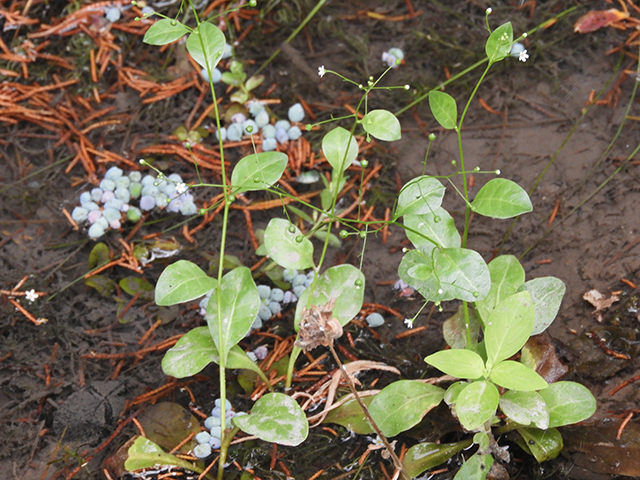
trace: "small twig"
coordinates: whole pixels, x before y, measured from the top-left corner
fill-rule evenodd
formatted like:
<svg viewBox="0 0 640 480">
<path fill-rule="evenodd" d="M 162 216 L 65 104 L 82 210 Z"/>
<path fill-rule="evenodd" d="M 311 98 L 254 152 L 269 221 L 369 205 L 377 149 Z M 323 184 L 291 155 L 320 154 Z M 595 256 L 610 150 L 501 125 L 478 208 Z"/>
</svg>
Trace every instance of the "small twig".
<svg viewBox="0 0 640 480">
<path fill-rule="evenodd" d="M 406 472 L 401 462 L 390 443 L 386 437 L 379 428 L 371 416 L 368 409 L 360 397 L 351 378 L 349 376 L 344 366 L 338 356 L 334 348 L 333 342 L 333 338 L 329 339 L 328 346 L 342 373 L 342 374 L 346 381 L 356 400 L 360 406 L 368 421 L 384 444 L 391 457 L 396 468 L 401 474 L 403 478 L 409 480 L 410 478 Z"/>
</svg>

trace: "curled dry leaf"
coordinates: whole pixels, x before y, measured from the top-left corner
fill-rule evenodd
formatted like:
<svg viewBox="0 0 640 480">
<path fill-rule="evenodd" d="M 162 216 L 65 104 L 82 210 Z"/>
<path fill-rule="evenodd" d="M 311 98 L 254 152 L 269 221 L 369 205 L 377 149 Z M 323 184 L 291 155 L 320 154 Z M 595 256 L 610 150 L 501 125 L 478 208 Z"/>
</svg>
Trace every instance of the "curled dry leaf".
<svg viewBox="0 0 640 480">
<path fill-rule="evenodd" d="M 338 320 L 332 317 L 332 312 L 335 302 L 334 298 L 326 304 L 321 306 L 313 306 L 309 309 L 303 309 L 298 338 L 294 344 L 303 350 L 308 351 L 320 346 L 328 346 L 333 340 L 342 336 L 343 330 Z"/>
<path fill-rule="evenodd" d="M 595 307 L 594 313 L 598 322 L 602 322 L 602 312 L 612 306 L 611 305 L 619 300 L 619 296 L 613 293 L 609 298 L 605 298 L 605 296 L 596 289 L 592 289 L 583 295 L 583 299 L 585 300 Z"/>
<path fill-rule="evenodd" d="M 629 13 L 617 10 L 618 9 L 610 9 L 605 11 L 590 11 L 579 19 L 574 25 L 574 32 L 579 33 L 590 33 L 617 22 L 625 19 L 629 17 Z"/>
</svg>

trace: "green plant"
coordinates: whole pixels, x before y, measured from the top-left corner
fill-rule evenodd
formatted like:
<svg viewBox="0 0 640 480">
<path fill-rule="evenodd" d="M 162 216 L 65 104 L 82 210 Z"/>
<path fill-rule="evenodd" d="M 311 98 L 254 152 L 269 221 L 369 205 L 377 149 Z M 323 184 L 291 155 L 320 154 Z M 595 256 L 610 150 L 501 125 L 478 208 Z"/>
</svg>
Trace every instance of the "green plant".
<svg viewBox="0 0 640 480">
<path fill-rule="evenodd" d="M 542 332 L 554 319 L 564 292 L 564 284 L 554 277 L 524 281 L 524 270 L 515 256 L 499 256 L 487 265 L 481 255 L 466 246 L 471 213 L 496 218 L 511 218 L 533 210 L 527 193 L 514 182 L 501 178 L 490 179 L 470 201 L 460 132 L 469 105 L 490 67 L 508 56 L 514 41 L 510 22 L 492 31 L 486 44 L 487 66 L 459 118 L 455 100 L 446 93 L 432 90 L 428 99 L 433 115 L 443 128 L 456 130 L 460 149 L 459 171 L 443 178 L 455 188 L 452 177 L 462 178 L 462 191 L 456 189 L 466 205 L 463 233 L 459 233 L 452 217 L 441 205 L 446 190 L 439 178 L 424 174 L 408 182 L 398 196 L 391 223 L 399 225 L 399 217 L 414 248 L 406 251 L 398 270 L 401 278 L 423 295 L 425 302 L 462 301 L 461 313 L 445 323 L 445 336 L 452 348 L 426 357 L 426 361 L 444 372 L 461 379 L 446 390 L 414 380 L 401 380 L 386 387 L 370 402 L 370 414 L 350 381 L 352 391 L 374 430 L 378 431 L 392 456 L 393 449 L 386 439 L 412 427 L 444 399 L 467 431 L 474 433 L 473 438 L 446 445 L 420 444 L 411 448 L 402 466 L 394 455 L 395 464 L 405 479 L 443 462 L 473 442 L 480 447 L 463 467 L 456 478 L 485 478 L 494 456 L 506 457 L 492 435 L 515 429 L 524 440 L 523 445 L 540 461 L 556 456 L 563 443 L 555 427 L 582 420 L 592 415 L 596 402 L 586 388 L 569 381 L 550 385 L 528 365 L 525 351 L 520 362 L 508 360 L 523 348 L 529 336 Z M 243 192 L 268 190 L 283 197 L 289 195 L 274 187 L 287 166 L 287 155 L 276 152 L 252 153 L 238 161 L 227 184 L 223 143 L 220 139 L 222 185 L 208 185 L 223 190 L 222 234 L 217 275 L 213 279 L 193 263 L 182 260 L 167 267 L 158 281 L 154 298 L 159 306 L 192 301 L 213 290 L 207 309 L 207 326 L 192 329 L 166 355 L 161 366 L 168 375 L 183 377 L 195 374 L 212 361 L 219 365 L 222 440 L 218 476 L 221 480 L 230 441 L 239 429 L 271 442 L 297 446 L 307 437 L 308 423 L 298 404 L 285 394 L 273 392 L 259 399 L 249 415 L 234 418 L 230 428 L 225 424 L 226 370 L 230 368 L 252 369 L 268 383 L 265 375 L 236 344 L 248 333 L 260 307 L 260 296 L 249 269 L 240 265 L 225 273 L 223 268 L 230 204 Z M 364 91 L 355 113 L 342 118 L 352 122 L 350 130 L 337 126 L 324 135 L 321 148 L 332 170 L 318 206 L 300 202 L 314 213 L 310 216 L 298 209 L 293 212 L 312 221 L 312 228 L 305 234 L 287 219 L 272 218 L 264 233 L 264 252 L 282 269 L 314 269 L 314 281 L 299 299 L 293 324 L 300 335 L 290 356 L 287 385 L 291 383 L 294 362 L 304 347 L 328 346 L 336 358 L 332 340 L 340 335 L 342 327 L 359 313 L 363 302 L 365 279 L 361 270 L 353 265 L 338 265 L 322 270 L 329 243 L 336 240 L 331 231 L 336 220 L 342 223 L 341 239 L 355 234 L 366 241 L 370 222 L 337 217 L 336 203 L 346 180 L 346 170 L 358 157 L 358 146 L 354 136 L 359 127 L 366 136 L 389 142 L 401 138 L 400 124 L 392 112 L 368 109 L 369 92 L 379 88 L 372 77 L 364 86 L 340 76 Z M 221 58 L 226 38 L 210 21 L 200 21 L 194 9 L 197 27 L 193 29 L 167 18 L 157 21 L 145 35 L 145 42 L 156 45 L 166 44 L 188 33 L 187 50 L 209 74 Z M 128 452 L 140 461 L 141 452 L 150 447 L 142 440 Z M 246 75 L 239 69 L 233 82 L 243 90 Z M 325 240 L 317 257 L 311 236 Z M 504 425 L 496 419 L 498 408 L 508 417 Z M 129 462 L 127 468 L 140 468 L 146 461 Z M 218 131 L 221 116 L 215 107 Z M 320 67 L 319 72 L 340 75 Z M 217 96 L 211 85 L 214 106 Z"/>
</svg>

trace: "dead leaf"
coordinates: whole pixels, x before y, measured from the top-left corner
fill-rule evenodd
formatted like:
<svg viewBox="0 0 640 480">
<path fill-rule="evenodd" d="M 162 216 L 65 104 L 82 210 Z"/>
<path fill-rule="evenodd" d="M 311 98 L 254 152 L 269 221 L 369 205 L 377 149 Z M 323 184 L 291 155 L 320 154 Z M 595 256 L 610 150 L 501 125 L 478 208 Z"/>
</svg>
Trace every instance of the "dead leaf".
<svg viewBox="0 0 640 480">
<path fill-rule="evenodd" d="M 604 11 L 590 11 L 579 19 L 574 25 L 574 32 L 579 33 L 590 33 L 598 30 L 604 27 L 609 26 L 614 23 L 625 19 L 629 17 L 629 13 L 620 11 L 616 9 L 611 9 Z"/>
<path fill-rule="evenodd" d="M 602 311 L 607 309 L 611 307 L 611 305 L 619 300 L 619 295 L 612 294 L 609 298 L 605 298 L 605 296 L 596 289 L 592 289 L 583 295 L 583 299 L 590 303 L 591 305 L 595 307 L 594 313 L 598 322 L 602 322 Z"/>
</svg>

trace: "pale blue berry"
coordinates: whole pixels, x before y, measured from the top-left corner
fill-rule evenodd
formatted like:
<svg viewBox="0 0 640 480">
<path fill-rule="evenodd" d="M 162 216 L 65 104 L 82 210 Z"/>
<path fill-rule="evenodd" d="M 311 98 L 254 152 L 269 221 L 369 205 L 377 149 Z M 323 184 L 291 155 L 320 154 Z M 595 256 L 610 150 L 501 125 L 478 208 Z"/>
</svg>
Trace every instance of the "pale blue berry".
<svg viewBox="0 0 640 480">
<path fill-rule="evenodd" d="M 272 315 L 276 315 L 281 312 L 281 304 L 275 301 L 271 301 L 268 306 L 272 314 Z"/>
<path fill-rule="evenodd" d="M 128 176 L 121 176 L 115 180 L 116 188 L 125 187 L 125 188 L 129 187 L 129 186 L 131 182 Z"/>
<path fill-rule="evenodd" d="M 211 436 L 208 432 L 204 431 L 199 433 L 195 436 L 195 440 L 200 444 L 208 443 L 211 437 Z"/>
<path fill-rule="evenodd" d="M 210 439 L 209 444 L 212 449 L 217 449 L 221 447 L 221 439 L 217 437 L 213 436 Z"/>
<path fill-rule="evenodd" d="M 265 321 L 270 319 L 272 315 L 272 313 L 268 306 L 262 303 L 261 302 L 259 309 L 258 315 L 261 320 Z"/>
<path fill-rule="evenodd" d="M 222 59 L 230 58 L 233 54 L 233 50 L 231 45 L 229 44 L 225 44 L 222 54 Z"/>
<path fill-rule="evenodd" d="M 240 141 L 242 137 L 243 131 L 242 125 L 238 123 L 232 123 L 227 129 L 227 139 L 230 141 L 235 142 Z"/>
<path fill-rule="evenodd" d="M 299 274 L 295 276 L 291 282 L 292 287 L 301 286 L 299 285 L 304 285 L 305 281 L 307 280 L 307 276 L 304 274 Z"/>
<path fill-rule="evenodd" d="M 289 121 L 284 119 L 276 122 L 275 125 L 274 125 L 276 129 L 282 129 L 286 131 L 288 131 L 291 127 L 291 125 Z"/>
<path fill-rule="evenodd" d="M 86 203 L 85 204 L 84 202 L 82 206 L 85 208 L 90 212 L 95 210 L 99 210 L 100 207 L 99 207 L 97 203 L 91 201 Z"/>
<path fill-rule="evenodd" d="M 164 208 L 167 206 L 168 202 L 168 197 L 165 193 L 161 192 L 158 192 L 154 197 L 154 199 L 156 207 L 160 208 Z"/>
<path fill-rule="evenodd" d="M 142 178 L 142 176 L 141 172 L 137 171 L 133 171 L 129 173 L 129 176 L 130 182 L 140 183 Z"/>
<path fill-rule="evenodd" d="M 116 186 L 114 181 L 106 178 L 101 181 L 100 186 L 103 190 L 114 191 Z"/>
<path fill-rule="evenodd" d="M 155 206 L 155 201 L 153 197 L 149 195 L 145 195 L 141 197 L 140 202 L 140 209 L 144 211 L 148 211 L 152 210 Z"/>
<path fill-rule="evenodd" d="M 380 327 L 380 326 L 384 325 L 384 319 L 382 315 L 376 312 L 374 312 L 367 316 L 365 320 L 369 326 L 369 327 L 374 328 Z"/>
<path fill-rule="evenodd" d="M 304 118 L 305 113 L 303 108 L 301 104 L 300 103 L 296 103 L 289 108 L 288 113 L 288 117 L 291 122 L 301 122 Z"/>
<path fill-rule="evenodd" d="M 268 349 L 266 346 L 263 345 L 258 347 L 253 351 L 258 360 L 263 360 L 267 357 L 268 353 Z M 239 415 L 243 412 L 239 412 L 238 415 Z"/>
<path fill-rule="evenodd" d="M 283 280 L 287 282 L 292 282 L 294 278 L 298 275 L 298 271 L 294 269 L 284 269 L 283 272 Z"/>
<path fill-rule="evenodd" d="M 258 316 L 256 316 L 250 328 L 250 330 L 258 330 L 262 328 L 263 324 L 262 319 Z M 250 334 L 250 332 L 248 332 L 247 335 L 248 337 Z"/>
<path fill-rule="evenodd" d="M 295 303 L 298 299 L 298 298 L 292 291 L 289 291 L 285 292 L 284 297 L 282 303 L 284 304 Z"/>
<path fill-rule="evenodd" d="M 243 131 L 245 135 L 254 135 L 258 133 L 258 127 L 255 121 L 248 119 L 250 120 L 245 120 L 242 124 Z"/>
<path fill-rule="evenodd" d="M 105 203 L 104 206 L 105 209 L 113 209 L 118 211 L 122 211 L 121 210 L 124 204 L 124 202 L 116 198 L 113 199 Z"/>
<path fill-rule="evenodd" d="M 227 131 L 226 127 L 221 127 L 219 131 L 216 131 L 216 139 L 224 142 L 227 138 Z"/>
<path fill-rule="evenodd" d="M 241 124 L 245 121 L 247 120 L 246 116 L 243 112 L 239 112 L 234 114 L 231 116 L 231 122 L 234 123 Z"/>
<path fill-rule="evenodd" d="M 209 430 L 214 427 L 216 426 L 220 426 L 221 421 L 219 417 L 214 416 L 210 416 L 205 420 L 204 425 L 207 430 Z"/>
<path fill-rule="evenodd" d="M 288 139 L 293 141 L 298 139 L 303 134 L 298 126 L 293 126 L 288 130 L 287 135 L 288 135 Z"/>
<path fill-rule="evenodd" d="M 89 212 L 86 208 L 82 207 L 75 207 L 71 215 L 74 221 L 81 223 L 87 220 L 87 217 Z"/>
<path fill-rule="evenodd" d="M 100 202 L 104 204 L 114 199 L 115 199 L 115 193 L 110 191 L 107 191 L 103 192 Z"/>
<path fill-rule="evenodd" d="M 204 459 L 210 456 L 212 452 L 211 447 L 208 443 L 202 443 L 204 444 L 199 444 L 193 449 L 193 453 L 197 458 Z"/>
<path fill-rule="evenodd" d="M 267 111 L 263 109 L 262 111 L 258 113 L 255 117 L 255 122 L 259 128 L 265 127 L 265 126 L 269 124 L 270 120 L 270 119 L 269 115 Z"/>
<path fill-rule="evenodd" d="M 300 286 L 293 287 L 293 292 L 299 299 L 302 295 L 302 294 L 306 289 L 307 288 L 303 285 L 298 285 Z"/>
<path fill-rule="evenodd" d="M 288 142 L 289 138 L 286 130 L 280 128 L 276 128 L 276 135 L 275 137 L 278 142 L 278 143 L 283 144 Z"/>
<path fill-rule="evenodd" d="M 115 195 L 116 199 L 120 200 L 125 203 L 127 203 L 130 201 L 131 197 L 128 187 L 117 187 L 115 191 Z"/>
<path fill-rule="evenodd" d="M 105 179 L 109 179 L 113 181 L 115 181 L 121 177 L 123 176 L 123 170 L 118 167 L 114 166 L 110 168 L 109 168 L 105 174 Z"/>
<path fill-rule="evenodd" d="M 277 142 L 275 138 L 265 138 L 262 143 L 262 150 L 265 152 L 274 151 L 277 147 Z"/>
<path fill-rule="evenodd" d="M 276 134 L 276 130 L 275 126 L 271 125 L 266 125 L 261 130 L 262 134 L 265 139 L 271 138 L 275 138 Z"/>
<path fill-rule="evenodd" d="M 261 102 L 257 101 L 250 101 L 248 105 L 249 112 L 252 116 L 256 117 L 259 113 L 265 111 L 265 107 L 264 106 Z"/>
<path fill-rule="evenodd" d="M 103 194 L 103 189 L 99 188 L 93 188 L 91 191 L 91 199 L 95 202 L 100 202 Z"/>
<path fill-rule="evenodd" d="M 89 192 L 83 192 L 80 196 L 80 203 L 83 204 L 87 203 L 92 201 L 91 193 Z"/>
<path fill-rule="evenodd" d="M 221 437 L 222 432 L 221 430 L 221 426 L 215 426 L 210 429 L 210 435 L 212 438 L 216 438 L 220 439 Z"/>
<path fill-rule="evenodd" d="M 257 358 L 254 352 L 249 351 L 251 352 L 246 352 L 246 354 L 254 363 L 257 362 Z"/>
<path fill-rule="evenodd" d="M 103 212 L 103 215 L 108 222 L 110 222 L 116 219 L 120 219 L 121 215 L 120 211 L 113 208 L 105 208 Z"/>
<path fill-rule="evenodd" d="M 87 219 L 90 224 L 95 224 L 102 216 L 102 211 L 100 210 L 90 210 L 87 215 Z"/>
<path fill-rule="evenodd" d="M 151 175 L 145 175 L 142 179 L 140 183 L 144 186 L 143 187 L 148 185 L 152 185 L 155 183 L 156 179 Z"/>
<path fill-rule="evenodd" d="M 199 212 L 197 207 L 193 201 L 189 201 L 183 200 L 182 204 L 180 206 L 180 212 L 182 215 L 189 216 L 194 215 Z"/>
<path fill-rule="evenodd" d="M 264 300 L 270 298 L 271 293 L 271 289 L 272 288 L 267 285 L 258 285 L 257 288 L 260 298 Z"/>
<path fill-rule="evenodd" d="M 273 288 L 270 293 L 270 297 L 269 297 L 271 301 L 280 302 L 281 302 L 284 297 L 284 292 L 282 289 L 278 288 Z"/>
<path fill-rule="evenodd" d="M 221 409 L 219 405 L 213 408 L 211 412 L 211 416 L 219 418 L 221 417 Z"/>
<path fill-rule="evenodd" d="M 227 399 L 225 401 L 225 407 L 227 411 L 231 410 L 233 407 L 231 402 Z M 216 398 L 214 401 L 214 405 L 217 407 L 221 407 L 221 405 L 222 403 L 220 398 Z"/>
<path fill-rule="evenodd" d="M 105 230 L 102 226 L 95 223 L 89 228 L 88 232 L 88 236 L 93 239 L 96 239 L 104 235 L 105 231 Z"/>
<path fill-rule="evenodd" d="M 116 22 L 121 18 L 121 14 L 120 9 L 116 7 L 112 7 L 107 10 L 105 14 L 105 18 L 111 23 L 115 23 Z"/>
</svg>

